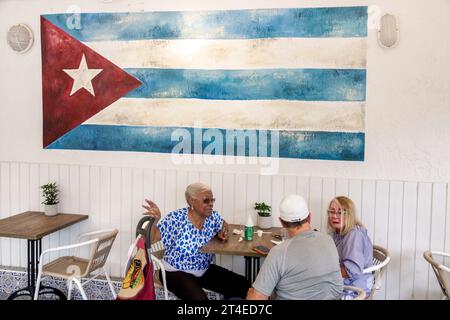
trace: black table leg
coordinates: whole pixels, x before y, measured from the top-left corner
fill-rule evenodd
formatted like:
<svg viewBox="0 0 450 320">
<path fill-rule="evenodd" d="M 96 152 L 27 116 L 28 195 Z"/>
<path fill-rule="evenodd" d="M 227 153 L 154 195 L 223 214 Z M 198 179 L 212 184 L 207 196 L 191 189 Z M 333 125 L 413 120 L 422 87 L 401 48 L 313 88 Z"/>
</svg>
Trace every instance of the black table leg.
<svg viewBox="0 0 450 320">
<path fill-rule="evenodd" d="M 245 256 L 245 274 L 247 279 L 252 283 L 254 282 L 258 273 L 260 269 L 260 257 L 253 257 Z"/>
<path fill-rule="evenodd" d="M 251 270 L 250 266 L 251 262 L 251 257 L 244 256 L 246 257 L 244 257 L 245 261 L 245 275 L 247 279 L 251 282 Z"/>
<path fill-rule="evenodd" d="M 8 300 L 13 300 L 19 297 L 28 296 L 33 300 L 36 286 L 36 281 L 39 263 L 39 259 L 42 252 L 42 239 L 37 240 L 28 240 L 27 249 L 27 257 L 28 261 L 27 266 L 27 287 L 18 290 L 11 294 L 8 298 Z M 40 286 L 39 295 L 46 294 L 53 294 L 59 297 L 60 300 L 67 300 L 66 296 L 59 289 L 44 286 Z"/>
</svg>

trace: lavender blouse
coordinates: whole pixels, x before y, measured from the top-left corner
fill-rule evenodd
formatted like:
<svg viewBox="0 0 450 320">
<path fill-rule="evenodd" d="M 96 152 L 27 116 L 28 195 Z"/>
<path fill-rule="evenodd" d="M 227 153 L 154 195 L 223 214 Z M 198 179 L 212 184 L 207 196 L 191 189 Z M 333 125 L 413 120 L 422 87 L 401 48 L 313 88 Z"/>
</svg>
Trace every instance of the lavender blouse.
<svg viewBox="0 0 450 320">
<path fill-rule="evenodd" d="M 334 233 L 333 232 L 332 236 L 337 248 L 341 265 L 344 266 L 349 276 L 350 277 L 343 280 L 345 285 L 355 286 L 365 290 L 366 294 L 369 295 L 371 291 L 373 283 L 373 276 L 371 273 L 367 274 L 362 273 L 364 269 L 372 266 L 373 251 L 373 247 L 366 228 L 360 226 L 356 226 L 344 236 Z"/>
</svg>

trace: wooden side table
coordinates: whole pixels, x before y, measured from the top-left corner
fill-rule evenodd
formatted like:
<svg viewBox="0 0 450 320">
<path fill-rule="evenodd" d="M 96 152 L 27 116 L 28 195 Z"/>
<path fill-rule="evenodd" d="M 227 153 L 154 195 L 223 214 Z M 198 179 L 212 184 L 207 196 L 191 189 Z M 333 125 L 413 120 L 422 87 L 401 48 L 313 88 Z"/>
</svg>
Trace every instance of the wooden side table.
<svg viewBox="0 0 450 320">
<path fill-rule="evenodd" d="M 42 238 L 45 236 L 70 226 L 84 220 L 88 219 L 88 215 L 76 214 L 66 214 L 62 213 L 55 216 L 47 216 L 42 212 L 28 211 L 0 220 L 0 237 L 6 237 L 24 239 L 28 239 L 27 267 L 28 283 L 27 287 L 18 290 L 11 295 L 8 299 L 9 301 L 22 296 L 29 296 L 33 299 L 35 289 L 37 272 L 39 264 L 39 260 L 42 250 Z M 55 288 L 41 286 L 39 294 L 56 294 L 60 299 L 65 300 L 66 296 L 59 290 Z"/>
</svg>

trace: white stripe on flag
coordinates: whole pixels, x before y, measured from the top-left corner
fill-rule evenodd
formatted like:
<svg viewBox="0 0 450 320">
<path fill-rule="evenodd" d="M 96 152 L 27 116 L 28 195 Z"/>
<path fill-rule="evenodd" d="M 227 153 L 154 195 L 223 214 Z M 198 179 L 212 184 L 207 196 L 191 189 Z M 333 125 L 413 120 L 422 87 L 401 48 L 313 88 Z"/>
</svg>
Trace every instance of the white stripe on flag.
<svg viewBox="0 0 450 320">
<path fill-rule="evenodd" d="M 366 67 L 366 38 L 272 38 L 268 39 L 220 40 L 146 40 L 87 42 L 85 44 L 122 68 L 160 68 L 183 69 L 245 69 L 268 68 L 313 68 L 360 69 Z"/>
<path fill-rule="evenodd" d="M 304 130 L 313 131 L 353 132 L 364 132 L 364 124 L 365 102 L 312 102 L 281 100 L 232 100 L 166 99 L 144 99 L 122 98 L 87 121 L 86 124 L 143 126 L 170 126 L 193 127 L 200 126 L 205 128 L 266 129 Z"/>
</svg>

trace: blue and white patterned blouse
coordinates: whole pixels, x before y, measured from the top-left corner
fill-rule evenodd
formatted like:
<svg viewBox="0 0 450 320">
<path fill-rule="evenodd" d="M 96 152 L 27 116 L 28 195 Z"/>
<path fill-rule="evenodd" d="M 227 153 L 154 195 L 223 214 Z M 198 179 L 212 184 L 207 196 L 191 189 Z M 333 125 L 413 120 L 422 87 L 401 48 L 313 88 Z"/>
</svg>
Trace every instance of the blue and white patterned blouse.
<svg viewBox="0 0 450 320">
<path fill-rule="evenodd" d="M 207 270 L 213 260 L 213 254 L 202 253 L 201 248 L 207 243 L 221 230 L 224 220 L 217 211 L 213 211 L 211 215 L 205 219 L 203 226 L 201 230 L 197 229 L 190 221 L 188 217 L 188 208 L 182 208 L 171 212 L 158 223 L 158 227 L 161 234 L 162 241 L 165 247 L 164 260 L 173 267 L 181 271 Z"/>
</svg>

